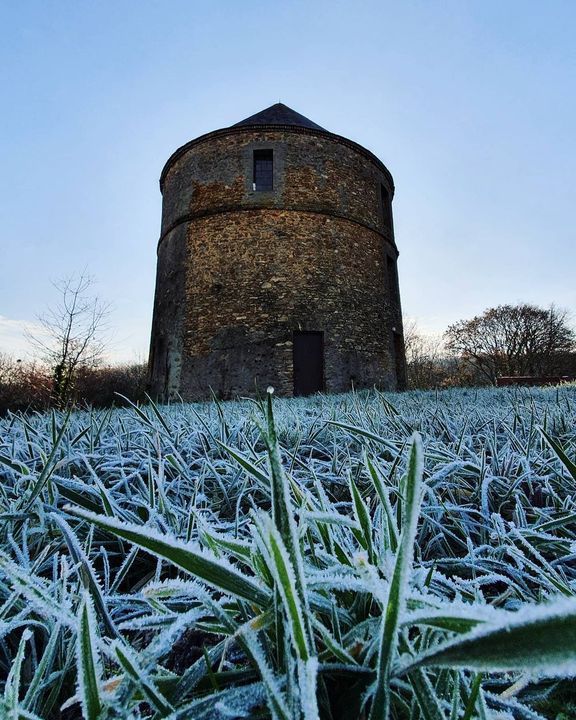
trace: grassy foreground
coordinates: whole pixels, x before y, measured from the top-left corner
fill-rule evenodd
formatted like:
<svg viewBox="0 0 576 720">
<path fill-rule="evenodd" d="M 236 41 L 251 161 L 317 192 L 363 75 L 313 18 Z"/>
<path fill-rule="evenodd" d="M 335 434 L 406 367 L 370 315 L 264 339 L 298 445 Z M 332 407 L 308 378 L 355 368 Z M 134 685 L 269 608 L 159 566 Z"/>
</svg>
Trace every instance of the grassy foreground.
<svg viewBox="0 0 576 720">
<path fill-rule="evenodd" d="M 559 389 L 460 390 L 387 396 L 376 392 L 317 398 L 165 407 L 149 406 L 104 412 L 10 416 L 0 420 L 0 718 L 116 718 L 334 720 L 517 718 L 576 718 L 576 386 Z"/>
</svg>

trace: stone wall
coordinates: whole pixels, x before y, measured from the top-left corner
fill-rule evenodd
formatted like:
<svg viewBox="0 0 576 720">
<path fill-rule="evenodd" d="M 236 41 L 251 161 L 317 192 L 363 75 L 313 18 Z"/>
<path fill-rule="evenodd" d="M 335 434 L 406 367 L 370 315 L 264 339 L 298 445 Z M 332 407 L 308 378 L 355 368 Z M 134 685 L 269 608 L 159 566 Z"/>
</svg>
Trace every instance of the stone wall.
<svg viewBox="0 0 576 720">
<path fill-rule="evenodd" d="M 179 393 L 186 399 L 202 399 L 213 389 L 221 397 L 251 394 L 272 384 L 283 395 L 292 394 L 292 334 L 295 329 L 324 331 L 325 390 L 334 393 L 358 387 L 402 388 L 404 381 L 403 356 L 398 355 L 398 336 L 402 335 L 399 292 L 395 273 L 397 255 L 389 213 L 384 212 L 382 201 L 393 194 L 392 178 L 378 160 L 322 131 L 234 129 L 191 143 L 187 150 L 170 160 L 162 178 L 164 200 L 152 341 L 151 391 L 162 400 Z M 274 150 L 274 191 L 253 191 L 253 150 Z"/>
<path fill-rule="evenodd" d="M 191 219 L 196 216 L 230 209 L 264 207 L 292 210 L 311 210 L 354 220 L 384 234 L 393 242 L 393 230 L 384 223 L 381 189 L 383 184 L 391 198 L 394 192 L 391 176 L 380 163 L 370 161 L 369 157 L 333 139 L 339 137 L 326 133 L 283 131 L 250 132 L 237 130 L 226 135 L 213 137 L 192 145 L 189 150 L 171 163 L 163 179 L 163 197 L 162 236 L 177 224 Z M 252 189 L 252 174 L 253 150 L 272 149 L 274 153 L 274 191 L 258 192 Z"/>
</svg>

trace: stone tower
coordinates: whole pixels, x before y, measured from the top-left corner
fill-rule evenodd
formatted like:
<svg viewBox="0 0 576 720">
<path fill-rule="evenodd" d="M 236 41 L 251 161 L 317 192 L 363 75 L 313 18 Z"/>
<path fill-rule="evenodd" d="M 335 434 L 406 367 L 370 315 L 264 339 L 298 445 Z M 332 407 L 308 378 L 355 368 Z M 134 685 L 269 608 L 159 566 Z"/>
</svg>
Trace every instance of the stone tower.
<svg viewBox="0 0 576 720">
<path fill-rule="evenodd" d="M 280 102 L 232 126 L 204 134 L 181 147 L 168 159 L 160 178 L 163 203 L 150 357 L 150 387 L 152 396 L 164 401 L 180 396 L 186 400 L 206 399 L 212 391 L 222 399 L 251 394 L 272 385 L 280 395 L 305 395 L 318 391 L 335 392 L 371 387 L 393 390 L 405 388 L 405 364 L 397 265 L 391 206 L 394 189 L 392 176 L 380 160 L 359 144 L 325 130 Z"/>
</svg>

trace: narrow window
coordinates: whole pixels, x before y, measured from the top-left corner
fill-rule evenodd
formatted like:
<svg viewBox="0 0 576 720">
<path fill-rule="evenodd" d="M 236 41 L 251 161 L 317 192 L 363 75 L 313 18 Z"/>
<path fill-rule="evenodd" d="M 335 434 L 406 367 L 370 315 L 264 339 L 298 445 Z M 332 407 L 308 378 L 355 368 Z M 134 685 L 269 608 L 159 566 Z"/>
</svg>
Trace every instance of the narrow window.
<svg viewBox="0 0 576 720">
<path fill-rule="evenodd" d="M 381 197 L 381 201 L 382 217 L 383 223 L 386 228 L 391 230 L 392 226 L 392 222 L 391 205 L 390 195 L 386 187 L 382 184 L 380 185 Z"/>
<path fill-rule="evenodd" d="M 269 191 L 273 190 L 273 150 L 255 150 L 253 156 L 254 161 L 253 166 L 253 189 L 256 191 Z"/>
<path fill-rule="evenodd" d="M 386 254 L 386 264 L 387 274 L 388 290 L 389 296 L 392 298 L 397 297 L 398 293 L 397 280 L 397 274 L 396 263 L 393 258 Z"/>
</svg>

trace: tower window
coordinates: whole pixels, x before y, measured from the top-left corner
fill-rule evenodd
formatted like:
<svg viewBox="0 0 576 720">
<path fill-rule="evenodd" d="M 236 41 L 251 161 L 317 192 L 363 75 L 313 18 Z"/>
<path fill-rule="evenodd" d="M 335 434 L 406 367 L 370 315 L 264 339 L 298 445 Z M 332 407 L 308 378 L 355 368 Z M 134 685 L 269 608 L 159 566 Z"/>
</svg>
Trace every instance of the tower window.
<svg viewBox="0 0 576 720">
<path fill-rule="evenodd" d="M 386 187 L 382 184 L 380 185 L 381 197 L 381 201 L 382 217 L 385 228 L 392 229 L 392 223 L 391 202 L 390 195 Z"/>
<path fill-rule="evenodd" d="M 388 292 L 390 297 L 393 298 L 398 296 L 398 291 L 396 261 L 386 254 L 386 263 L 388 286 Z"/>
<path fill-rule="evenodd" d="M 255 191 L 269 191 L 273 190 L 273 150 L 255 150 L 253 156 L 254 160 L 253 167 L 253 187 Z"/>
</svg>

